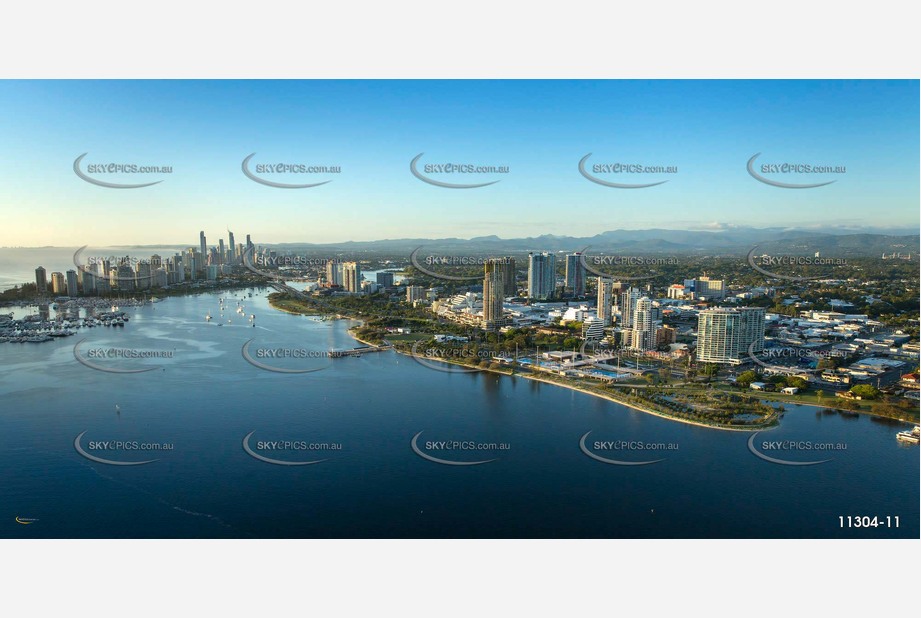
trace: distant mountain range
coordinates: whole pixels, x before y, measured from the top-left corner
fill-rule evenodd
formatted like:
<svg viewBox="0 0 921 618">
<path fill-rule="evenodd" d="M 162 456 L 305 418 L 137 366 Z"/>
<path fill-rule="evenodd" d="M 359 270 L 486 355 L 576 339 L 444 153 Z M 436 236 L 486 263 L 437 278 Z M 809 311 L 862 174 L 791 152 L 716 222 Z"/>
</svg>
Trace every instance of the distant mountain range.
<svg viewBox="0 0 921 618">
<path fill-rule="evenodd" d="M 759 253 L 809 255 L 819 252 L 825 257 L 870 256 L 893 253 L 910 254 L 914 257 L 921 252 L 921 235 L 907 228 L 868 228 L 861 230 L 848 227 L 831 226 L 820 231 L 814 229 L 737 227 L 713 224 L 713 229 L 680 230 L 658 229 L 604 231 L 593 236 L 578 237 L 547 234 L 534 237 L 504 239 L 494 235 L 469 238 L 410 238 L 324 243 L 269 243 L 257 241 L 257 245 L 297 253 L 409 253 L 423 245 L 426 251 L 483 254 L 521 253 L 529 251 L 577 251 L 588 247 L 592 253 L 617 253 L 621 255 L 673 255 L 730 256 L 745 255 L 757 244 Z M 153 245 L 109 246 L 116 250 L 171 249 L 179 251 L 198 244 L 164 244 Z"/>
<path fill-rule="evenodd" d="M 854 233 L 847 230 L 833 233 L 783 228 L 735 228 L 721 231 L 649 229 L 645 230 L 614 230 L 587 237 L 549 235 L 505 240 L 497 236 L 484 236 L 465 239 L 455 237 L 438 239 L 412 238 L 332 243 L 292 243 L 264 244 L 272 248 L 293 251 L 332 250 L 380 252 L 409 252 L 420 246 L 425 246 L 427 250 L 491 253 L 535 251 L 577 251 L 589 246 L 592 252 L 614 252 L 633 255 L 658 254 L 745 255 L 757 244 L 759 253 L 789 253 L 802 255 L 820 252 L 826 256 L 872 256 L 887 253 L 917 254 L 921 248 L 921 234 Z"/>
</svg>

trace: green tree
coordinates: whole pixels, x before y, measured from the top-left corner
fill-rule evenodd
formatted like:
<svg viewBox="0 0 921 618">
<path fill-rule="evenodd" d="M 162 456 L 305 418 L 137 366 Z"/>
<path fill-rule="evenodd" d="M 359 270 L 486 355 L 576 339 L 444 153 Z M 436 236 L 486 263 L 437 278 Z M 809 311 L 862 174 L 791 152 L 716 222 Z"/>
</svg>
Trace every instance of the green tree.
<svg viewBox="0 0 921 618">
<path fill-rule="evenodd" d="M 736 379 L 736 383 L 741 386 L 745 387 L 749 387 L 752 382 L 758 381 L 760 376 L 753 370 L 748 370 L 739 374 Z"/>
<path fill-rule="evenodd" d="M 850 391 L 853 395 L 861 397 L 863 399 L 875 399 L 879 397 L 880 391 L 874 386 L 867 384 L 862 384 L 851 387 Z"/>
<path fill-rule="evenodd" d="M 701 374 L 709 378 L 714 377 L 718 374 L 719 370 L 719 365 L 715 363 L 705 363 L 700 369 Z"/>
<path fill-rule="evenodd" d="M 797 376 L 786 376 L 785 381 L 786 385 L 790 387 L 794 387 L 802 390 L 808 388 L 808 382 L 801 377 Z"/>
</svg>

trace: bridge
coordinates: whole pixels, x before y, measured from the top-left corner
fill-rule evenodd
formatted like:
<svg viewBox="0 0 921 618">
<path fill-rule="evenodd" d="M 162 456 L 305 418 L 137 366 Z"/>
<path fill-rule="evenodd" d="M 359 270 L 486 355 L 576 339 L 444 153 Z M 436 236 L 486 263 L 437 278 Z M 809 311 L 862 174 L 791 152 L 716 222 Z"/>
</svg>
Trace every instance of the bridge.
<svg viewBox="0 0 921 618">
<path fill-rule="evenodd" d="M 273 288 L 280 292 L 287 293 L 291 294 L 299 298 L 307 298 L 307 295 L 303 292 L 284 283 L 279 281 L 268 281 L 268 286 Z"/>
<path fill-rule="evenodd" d="M 383 345 L 381 346 L 373 346 L 359 347 L 343 350 L 330 350 L 328 354 L 330 358 L 336 358 L 352 356 L 359 357 L 363 354 L 367 353 L 382 352 L 393 349 L 391 345 Z"/>
</svg>

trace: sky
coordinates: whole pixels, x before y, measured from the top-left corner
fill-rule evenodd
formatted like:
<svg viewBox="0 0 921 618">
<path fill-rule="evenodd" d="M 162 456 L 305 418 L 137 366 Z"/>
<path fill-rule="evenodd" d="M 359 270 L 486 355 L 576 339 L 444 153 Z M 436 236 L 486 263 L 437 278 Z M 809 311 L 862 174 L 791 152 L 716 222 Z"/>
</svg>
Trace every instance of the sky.
<svg viewBox="0 0 921 618">
<path fill-rule="evenodd" d="M 0 246 L 58 246 L 198 243 L 199 229 L 214 239 L 232 229 L 241 241 L 248 232 L 259 243 L 497 236 L 511 238 L 548 234 L 586 236 L 613 229 L 729 229 L 736 226 L 826 229 L 863 226 L 919 228 L 919 81 L 553 81 L 386 81 L 121 81 L 0 81 Z M 787 183 L 837 182 L 812 189 L 783 189 L 757 181 L 746 171 L 747 160 L 758 152 L 761 163 L 813 163 L 846 167 L 844 174 L 768 176 Z M 164 182 L 138 189 L 111 189 L 82 180 L 74 171 L 74 160 L 83 153 L 82 172 L 91 164 L 122 163 L 173 167 L 169 175 L 86 175 L 112 183 Z M 588 164 L 613 163 L 677 166 L 675 174 L 594 174 L 603 180 L 622 183 L 669 182 L 643 189 L 617 189 L 590 182 L 579 173 L 578 162 L 591 152 Z M 340 166 L 340 174 L 256 174 L 268 180 L 285 183 L 332 182 L 312 188 L 282 189 L 254 182 L 243 174 L 240 163 L 252 152 L 251 171 L 261 162 Z M 423 153 L 417 169 L 436 163 L 508 166 L 508 174 L 426 174 L 439 182 L 499 182 L 482 188 L 450 189 L 423 182 L 410 173 L 410 160 Z"/>
</svg>

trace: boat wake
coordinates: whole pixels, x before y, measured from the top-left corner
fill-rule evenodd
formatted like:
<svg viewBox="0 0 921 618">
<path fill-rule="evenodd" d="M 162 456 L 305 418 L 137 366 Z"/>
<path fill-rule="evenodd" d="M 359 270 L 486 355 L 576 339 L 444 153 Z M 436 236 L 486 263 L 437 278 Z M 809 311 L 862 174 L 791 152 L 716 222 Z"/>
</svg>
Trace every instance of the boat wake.
<svg viewBox="0 0 921 618">
<path fill-rule="evenodd" d="M 181 513 L 195 517 L 201 517 L 209 520 L 233 532 L 238 535 L 243 535 L 250 537 L 253 536 L 237 529 L 217 516 L 212 514 L 190 510 L 172 503 L 149 490 L 131 483 L 110 476 L 102 472 L 92 465 L 87 462 L 77 461 L 77 463 L 93 472 L 96 476 L 100 478 L 145 495 L 153 499 L 162 505 Z M 42 451 L 47 455 L 63 459 L 66 459 L 59 454 L 47 451 Z M 73 463 L 74 459 L 67 459 Z"/>
</svg>

